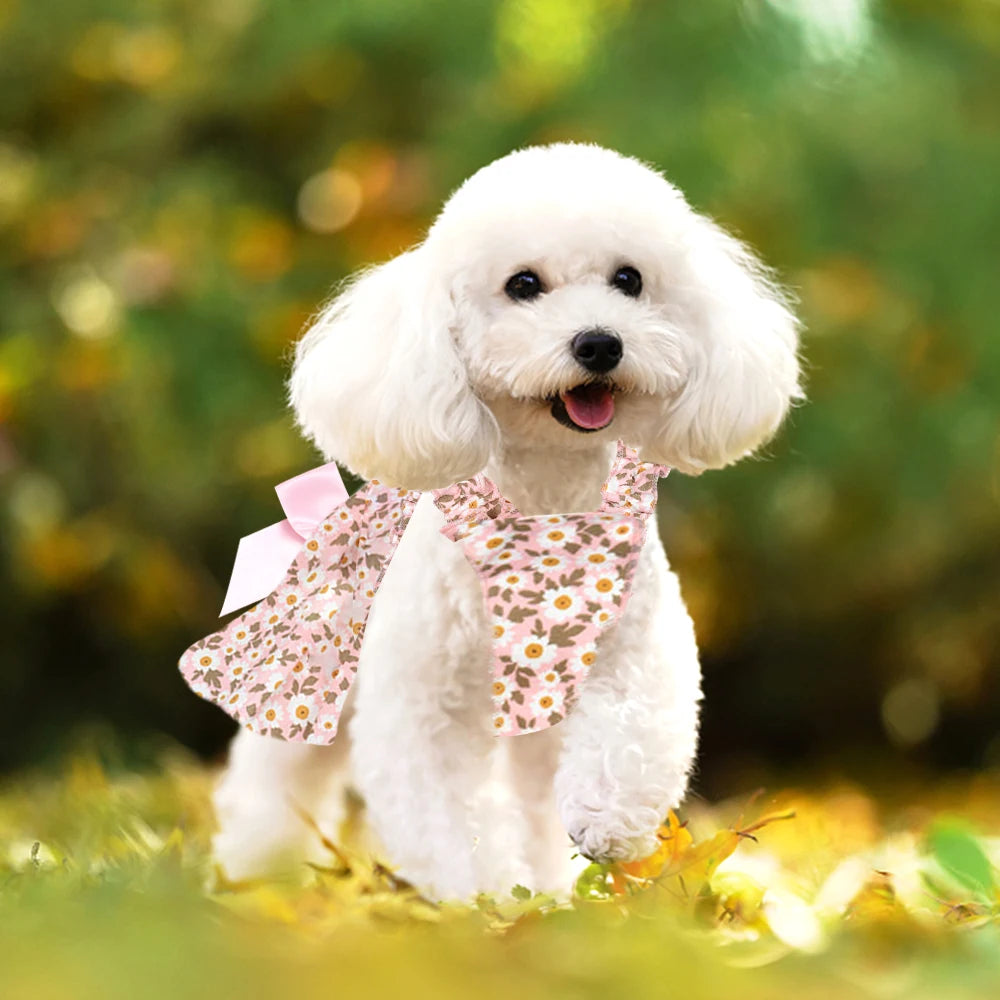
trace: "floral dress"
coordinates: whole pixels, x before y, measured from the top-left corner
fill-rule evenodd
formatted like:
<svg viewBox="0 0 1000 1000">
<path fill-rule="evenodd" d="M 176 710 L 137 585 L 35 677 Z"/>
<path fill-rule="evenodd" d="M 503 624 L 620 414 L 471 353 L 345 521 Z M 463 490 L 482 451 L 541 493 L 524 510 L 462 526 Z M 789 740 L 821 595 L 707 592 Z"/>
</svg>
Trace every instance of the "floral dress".
<svg viewBox="0 0 1000 1000">
<path fill-rule="evenodd" d="M 612 472 L 602 488 L 603 502 L 596 512 L 553 515 L 523 516 L 484 475 L 435 493 L 435 503 L 448 520 L 442 532 L 460 545 L 480 580 L 492 637 L 491 690 L 494 708 L 492 723 L 497 735 L 537 731 L 561 722 L 575 702 L 579 689 L 596 660 L 598 637 L 623 616 L 646 531 L 646 522 L 655 509 L 658 478 L 667 474 L 666 467 L 640 462 L 635 452 L 620 443 Z"/>
<path fill-rule="evenodd" d="M 597 512 L 524 517 L 483 474 L 432 494 L 446 521 L 442 533 L 460 545 L 480 580 L 493 642 L 488 679 L 492 686 L 494 731 L 499 735 L 538 731 L 563 720 L 596 658 L 597 638 L 623 615 L 648 522 L 656 504 L 656 482 L 668 469 L 639 461 L 635 451 L 620 444 Z M 334 740 L 346 696 L 354 680 L 371 604 L 420 494 L 388 487 L 374 479 L 326 517 L 307 539 L 276 590 L 226 626 L 190 647 L 181 658 L 180 670 L 194 692 L 218 705 L 251 731 L 287 740 L 326 745 Z"/>
</svg>

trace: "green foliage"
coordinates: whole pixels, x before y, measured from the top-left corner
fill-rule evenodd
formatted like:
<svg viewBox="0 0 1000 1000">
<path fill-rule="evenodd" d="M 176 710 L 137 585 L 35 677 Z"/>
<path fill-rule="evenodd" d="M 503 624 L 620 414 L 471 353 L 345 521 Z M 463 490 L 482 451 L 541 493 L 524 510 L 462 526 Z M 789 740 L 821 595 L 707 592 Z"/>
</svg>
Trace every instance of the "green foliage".
<svg viewBox="0 0 1000 1000">
<path fill-rule="evenodd" d="M 997 898 L 997 888 L 992 864 L 976 837 L 965 824 L 943 821 L 932 827 L 928 835 L 929 845 L 934 855 L 943 868 L 965 888 L 974 892 L 979 899 L 993 903 Z"/>
<path fill-rule="evenodd" d="M 837 4 L 760 0 L 657 4 L 643 0 L 438 0 L 156 1 L 0 2 L 0 611 L 3 640 L 0 703 L 10 705 L 0 767 L 49 752 L 82 717 L 108 720 L 127 732 L 168 731 L 207 752 L 230 731 L 221 714 L 191 697 L 174 671 L 178 652 L 213 628 L 237 538 L 278 517 L 272 485 L 316 462 L 286 414 L 283 385 L 289 345 L 332 285 L 361 264 L 389 256 L 417 239 L 450 189 L 475 168 L 519 144 L 565 138 L 597 141 L 656 162 L 704 209 L 751 242 L 801 298 L 809 397 L 763 460 L 695 480 L 669 479 L 661 503 L 663 537 L 682 578 L 705 653 L 707 697 L 701 775 L 707 789 L 738 787 L 778 761 L 829 759 L 856 773 L 905 761 L 977 767 L 995 760 L 1000 636 L 1000 360 L 993 251 L 1000 212 L 1000 15 L 993 1 L 859 0 Z"/>
<path fill-rule="evenodd" d="M 936 801 L 878 820 L 874 802 L 851 789 L 776 797 L 778 813 L 744 827 L 740 807 L 696 808 L 664 827 L 665 855 L 642 875 L 602 864 L 587 867 L 572 898 L 558 899 L 514 887 L 509 897 L 481 897 L 472 905 L 432 902 L 343 837 L 327 844 L 329 862 L 302 869 L 302 878 L 230 884 L 218 875 L 209 856 L 211 774 L 175 750 L 167 750 L 156 767 L 143 774 L 101 766 L 93 755 L 76 754 L 56 776 L 28 775 L 0 791 L 0 996 L 100 1000 L 246 996 L 485 997 L 662 997 L 668 992 L 696 1000 L 790 996 L 924 999 L 992 997 L 1000 970 L 1000 916 L 995 887 L 985 898 L 978 856 L 996 855 L 996 842 L 958 829 L 954 817 L 923 829 L 934 809 L 996 829 L 1000 821 L 996 783 L 944 790 Z M 918 876 L 933 870 L 936 858 L 961 875 L 954 888 L 929 891 Z M 723 863 L 704 862 L 727 843 Z"/>
</svg>

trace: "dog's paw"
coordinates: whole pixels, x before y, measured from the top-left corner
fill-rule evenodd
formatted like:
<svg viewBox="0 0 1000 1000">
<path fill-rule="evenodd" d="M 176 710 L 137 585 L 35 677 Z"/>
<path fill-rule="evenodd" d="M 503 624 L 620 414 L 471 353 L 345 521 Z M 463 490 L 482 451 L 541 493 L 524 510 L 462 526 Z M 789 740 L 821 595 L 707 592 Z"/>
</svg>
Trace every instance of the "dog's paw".
<svg viewBox="0 0 1000 1000">
<path fill-rule="evenodd" d="M 581 824 L 569 826 L 569 834 L 580 854 L 592 861 L 601 863 L 634 861 L 648 857 L 656 851 L 658 844 L 655 827 L 647 833 L 638 833 L 620 818 L 598 815 Z"/>
</svg>

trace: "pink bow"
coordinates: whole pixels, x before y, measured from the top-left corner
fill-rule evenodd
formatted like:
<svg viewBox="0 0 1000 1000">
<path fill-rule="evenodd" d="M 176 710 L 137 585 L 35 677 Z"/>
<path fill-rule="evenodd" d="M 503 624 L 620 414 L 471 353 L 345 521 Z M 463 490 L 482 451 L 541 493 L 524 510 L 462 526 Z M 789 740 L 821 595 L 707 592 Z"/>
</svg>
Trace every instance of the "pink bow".
<svg viewBox="0 0 1000 1000">
<path fill-rule="evenodd" d="M 272 592 L 282 581 L 286 571 L 303 543 L 328 514 L 347 499 L 348 495 L 336 464 L 331 462 L 278 484 L 275 489 L 287 519 L 243 537 L 239 543 L 227 592 L 220 616 L 257 602 Z"/>
</svg>

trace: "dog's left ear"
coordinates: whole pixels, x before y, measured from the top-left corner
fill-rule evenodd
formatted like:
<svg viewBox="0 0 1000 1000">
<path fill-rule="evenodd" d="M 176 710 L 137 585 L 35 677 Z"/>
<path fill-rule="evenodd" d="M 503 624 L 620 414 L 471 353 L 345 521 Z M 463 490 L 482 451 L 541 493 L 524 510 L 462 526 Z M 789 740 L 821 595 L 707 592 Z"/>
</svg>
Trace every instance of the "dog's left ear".
<svg viewBox="0 0 1000 1000">
<path fill-rule="evenodd" d="M 327 458 L 342 463 L 359 475 L 410 489 L 438 488 L 475 475 L 483 469 L 495 442 L 496 424 L 487 407 L 473 394 L 464 364 L 458 354 L 453 333 L 459 319 L 450 291 L 431 265 L 426 250 L 420 246 L 358 276 L 327 305 L 298 344 L 290 384 L 290 398 L 299 424 Z"/>
<path fill-rule="evenodd" d="M 683 389 L 664 412 L 658 427 L 650 428 L 642 445 L 643 458 L 668 465 L 690 474 L 723 467 L 755 451 L 775 434 L 793 401 L 803 398 L 797 355 L 798 323 L 783 292 L 772 282 L 766 270 L 748 248 L 701 215 L 692 212 L 693 224 L 677 276 L 688 369 Z"/>
</svg>

